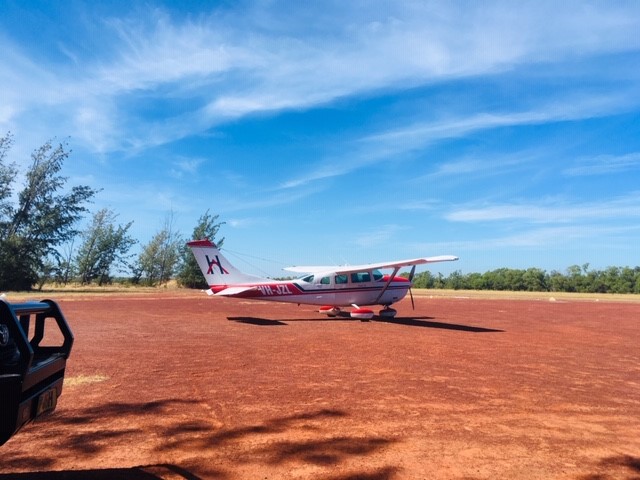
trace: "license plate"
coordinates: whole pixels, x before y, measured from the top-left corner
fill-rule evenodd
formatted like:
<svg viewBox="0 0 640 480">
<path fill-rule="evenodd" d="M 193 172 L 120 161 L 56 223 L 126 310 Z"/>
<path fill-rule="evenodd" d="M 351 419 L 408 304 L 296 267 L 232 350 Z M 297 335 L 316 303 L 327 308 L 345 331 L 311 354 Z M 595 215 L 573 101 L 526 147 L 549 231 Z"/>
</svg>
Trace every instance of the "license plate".
<svg viewBox="0 0 640 480">
<path fill-rule="evenodd" d="M 38 399 L 37 411 L 36 416 L 39 416 L 46 413 L 54 410 L 56 406 L 57 402 L 57 391 L 55 388 L 51 388 L 40 395 Z"/>
</svg>

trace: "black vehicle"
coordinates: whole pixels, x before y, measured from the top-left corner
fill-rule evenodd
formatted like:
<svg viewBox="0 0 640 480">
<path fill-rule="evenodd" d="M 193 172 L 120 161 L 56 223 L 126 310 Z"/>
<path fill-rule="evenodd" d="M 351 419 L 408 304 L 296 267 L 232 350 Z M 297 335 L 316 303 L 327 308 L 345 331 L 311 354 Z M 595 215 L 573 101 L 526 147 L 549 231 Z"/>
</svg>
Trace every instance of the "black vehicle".
<svg viewBox="0 0 640 480">
<path fill-rule="evenodd" d="M 58 305 L 49 299 L 40 302 L 10 303 L 0 299 L 0 446 L 6 442 L 26 424 L 39 417 L 55 410 L 58 399 L 62 392 L 66 363 L 72 348 L 74 337 Z"/>
</svg>

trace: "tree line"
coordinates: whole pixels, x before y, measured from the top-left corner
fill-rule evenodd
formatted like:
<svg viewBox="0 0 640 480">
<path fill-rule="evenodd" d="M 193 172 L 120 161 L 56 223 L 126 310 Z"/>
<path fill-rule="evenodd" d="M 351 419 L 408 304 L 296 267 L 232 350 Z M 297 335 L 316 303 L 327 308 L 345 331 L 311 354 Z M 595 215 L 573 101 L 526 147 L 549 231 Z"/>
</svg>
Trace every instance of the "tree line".
<svg viewBox="0 0 640 480">
<path fill-rule="evenodd" d="M 168 215 L 164 224 L 148 243 L 142 246 L 139 255 L 130 254 L 131 250 L 139 242 L 128 233 L 133 222 L 118 223 L 118 214 L 108 209 L 102 209 L 93 214 L 87 227 L 79 231 L 78 224 L 89 212 L 87 206 L 98 191 L 87 186 L 66 186 L 68 178 L 60 174 L 64 161 L 71 155 L 65 143 L 55 144 L 50 140 L 31 154 L 31 162 L 24 175 L 24 183 L 21 189 L 14 191 L 19 172 L 14 163 L 7 163 L 7 156 L 13 142 L 12 134 L 8 133 L 0 139 L 0 290 L 29 290 L 50 281 L 62 284 L 73 282 L 102 285 L 111 283 L 114 270 L 129 272 L 128 281 L 138 284 L 157 285 L 174 278 L 183 286 L 193 288 L 206 288 L 206 283 L 182 235 L 174 229 L 173 215 Z M 193 230 L 192 238 L 208 238 L 221 245 L 224 239 L 215 239 L 222 224 L 217 217 L 207 211 L 200 216 Z"/>
<path fill-rule="evenodd" d="M 120 277 L 133 284 L 158 285 L 175 278 L 179 285 L 191 288 L 207 288 L 206 283 L 183 237 L 174 227 L 172 213 L 167 216 L 163 225 L 147 244 L 141 246 L 140 253 L 136 255 L 129 253 L 138 242 L 129 232 L 133 222 L 118 222 L 118 214 L 108 209 L 102 209 L 92 214 L 87 226 L 81 230 L 76 226 L 90 213 L 87 206 L 98 191 L 87 186 L 65 186 L 68 179 L 60 174 L 64 161 L 71 155 L 66 144 L 49 141 L 31 153 L 31 162 L 24 175 L 24 183 L 20 191 L 14 191 L 19 172 L 15 164 L 5 162 L 13 140 L 8 132 L 0 141 L 0 290 L 29 290 L 49 282 L 105 285 L 114 282 L 114 272 L 126 272 Z M 464 274 L 457 270 L 447 276 L 426 271 L 414 276 L 414 286 L 418 288 L 603 293 L 640 293 L 640 267 L 610 267 L 604 270 L 592 270 L 586 265 L 572 266 L 564 273 L 533 268 L 522 270 L 503 268 L 483 273 Z M 221 245 L 225 239 L 216 237 L 222 224 L 218 216 L 206 211 L 198 219 L 190 238 L 208 238 Z"/>
<path fill-rule="evenodd" d="M 474 273 L 464 274 L 456 270 L 446 277 L 441 274 L 435 275 L 428 271 L 416 274 L 413 281 L 415 288 L 424 288 L 466 290 L 525 291 L 552 292 L 605 293 L 627 294 L 632 293 L 640 294 L 640 267 L 609 267 L 603 270 L 591 270 L 588 263 L 581 266 L 575 265 L 569 267 L 564 273 L 555 270 L 548 272 L 537 268 L 521 269 L 502 268 L 482 273 Z"/>
</svg>

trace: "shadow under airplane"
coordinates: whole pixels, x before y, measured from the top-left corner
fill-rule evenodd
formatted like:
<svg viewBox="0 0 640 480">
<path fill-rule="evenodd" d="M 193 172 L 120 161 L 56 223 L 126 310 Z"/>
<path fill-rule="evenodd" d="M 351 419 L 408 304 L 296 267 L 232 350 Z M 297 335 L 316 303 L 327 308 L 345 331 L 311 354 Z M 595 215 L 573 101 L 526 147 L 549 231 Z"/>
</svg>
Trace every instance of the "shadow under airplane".
<svg viewBox="0 0 640 480">
<path fill-rule="evenodd" d="M 466 325 L 431 321 L 434 317 L 398 317 L 392 318 L 374 317 L 373 321 L 411 326 L 415 327 L 432 328 L 439 329 L 460 331 L 478 333 L 503 333 L 505 330 Z"/>
<path fill-rule="evenodd" d="M 243 317 L 227 317 L 227 319 L 234 322 L 247 324 L 259 326 L 285 326 L 288 324 L 281 321 L 261 318 L 255 317 L 241 316 Z"/>
<path fill-rule="evenodd" d="M 397 317 L 393 318 L 375 317 L 370 321 L 417 327 L 460 331 L 476 333 L 503 333 L 505 330 L 466 325 L 431 321 L 435 319 L 433 317 Z M 231 321 L 258 326 L 286 326 L 290 322 L 309 322 L 342 321 L 355 321 L 346 313 L 333 318 L 311 319 L 295 319 L 275 320 L 256 317 L 243 316 L 237 317 L 226 317 Z"/>
</svg>

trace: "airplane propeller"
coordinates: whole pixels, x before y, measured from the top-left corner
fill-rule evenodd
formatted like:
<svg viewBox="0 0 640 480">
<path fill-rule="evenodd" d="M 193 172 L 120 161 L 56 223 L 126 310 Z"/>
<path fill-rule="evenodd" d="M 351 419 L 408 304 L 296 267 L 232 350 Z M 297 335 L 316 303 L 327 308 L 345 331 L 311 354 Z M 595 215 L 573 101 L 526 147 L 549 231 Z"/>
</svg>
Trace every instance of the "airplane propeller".
<svg viewBox="0 0 640 480">
<path fill-rule="evenodd" d="M 409 292 L 412 305 L 412 309 L 415 310 L 414 298 L 413 297 L 411 286 L 413 285 L 412 282 L 415 274 L 416 266 L 417 265 L 413 265 L 408 278 L 410 285 Z"/>
</svg>

